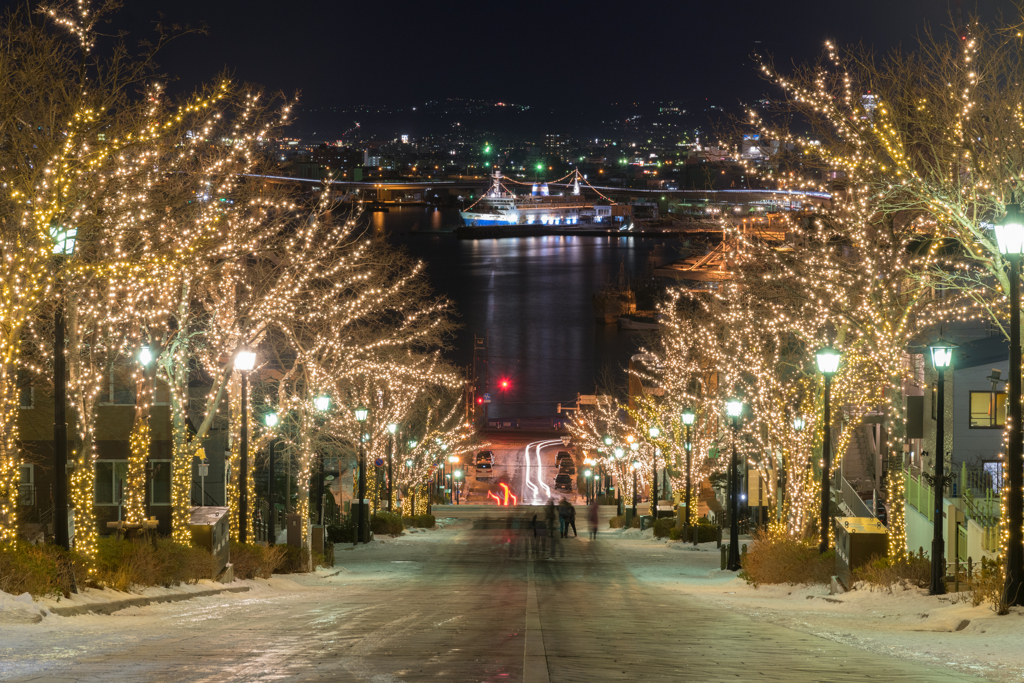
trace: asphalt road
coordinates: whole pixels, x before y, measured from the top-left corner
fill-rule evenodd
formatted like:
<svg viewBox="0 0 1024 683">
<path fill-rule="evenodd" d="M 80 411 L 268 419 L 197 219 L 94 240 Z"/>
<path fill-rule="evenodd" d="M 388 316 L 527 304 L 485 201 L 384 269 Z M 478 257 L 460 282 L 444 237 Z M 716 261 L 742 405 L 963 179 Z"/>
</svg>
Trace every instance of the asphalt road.
<svg viewBox="0 0 1024 683">
<path fill-rule="evenodd" d="M 827 681 L 952 682 L 978 679 L 866 651 L 706 605 L 636 578 L 636 559 L 612 541 L 573 538 L 563 542 L 564 557 L 549 561 L 546 549 L 532 547 L 534 540 L 505 530 L 430 531 L 355 549 L 339 549 L 334 574 L 277 579 L 272 589 L 126 610 L 113 615 L 46 619 L 39 624 L 0 627 L 0 679 L 15 681 L 369 681 L 380 683 L 405 680 L 566 682 L 573 681 L 762 681 L 792 683 Z"/>
</svg>

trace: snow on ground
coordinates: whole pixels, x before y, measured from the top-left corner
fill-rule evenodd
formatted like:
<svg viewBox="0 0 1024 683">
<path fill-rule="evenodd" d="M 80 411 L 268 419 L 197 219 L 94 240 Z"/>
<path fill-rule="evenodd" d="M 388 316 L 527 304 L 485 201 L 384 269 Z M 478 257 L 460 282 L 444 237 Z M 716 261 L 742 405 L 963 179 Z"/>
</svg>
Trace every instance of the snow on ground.
<svg viewBox="0 0 1024 683">
<path fill-rule="evenodd" d="M 729 571 L 720 570 L 720 553 L 714 542 L 698 545 L 647 538 L 640 540 L 628 531 L 601 533 L 615 546 L 637 580 L 681 593 L 703 603 L 743 613 L 757 620 L 772 623 L 874 652 L 941 666 L 1006 682 L 1024 681 L 1024 608 L 1014 608 L 1008 616 L 997 616 L 988 606 L 972 606 L 969 592 L 930 597 L 925 589 L 873 589 L 862 584 L 848 592 L 831 596 L 827 586 L 765 585 L 755 588 Z M 741 538 L 741 543 L 751 544 L 750 538 Z"/>
</svg>

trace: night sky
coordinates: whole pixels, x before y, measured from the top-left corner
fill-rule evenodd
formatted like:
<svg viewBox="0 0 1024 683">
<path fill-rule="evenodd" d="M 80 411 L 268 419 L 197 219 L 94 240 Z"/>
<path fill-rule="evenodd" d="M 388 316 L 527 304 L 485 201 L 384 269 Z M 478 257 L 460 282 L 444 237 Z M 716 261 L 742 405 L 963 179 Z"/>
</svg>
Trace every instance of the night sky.
<svg viewBox="0 0 1024 683">
<path fill-rule="evenodd" d="M 413 105 L 432 99 L 455 97 L 508 101 L 539 107 L 586 107 L 633 100 L 646 102 L 706 98 L 726 107 L 768 91 L 758 78 L 749 54 L 756 50 L 773 54 L 779 63 L 814 58 L 826 38 L 845 43 L 864 41 L 879 50 L 912 43 L 921 26 L 948 27 L 956 0 L 789 0 L 785 2 L 722 1 L 556 2 L 280 2 L 228 0 L 128 0 L 117 22 L 139 35 L 162 11 L 165 21 L 207 25 L 209 35 L 186 37 L 166 51 L 161 61 L 165 71 L 178 77 L 181 89 L 211 78 L 226 65 L 241 79 L 290 93 L 299 90 L 306 106 L 349 106 L 357 104 Z M 987 0 L 978 6 L 984 18 L 1012 9 L 1012 0 Z M 975 0 L 963 0 L 965 17 L 976 8 Z"/>
</svg>

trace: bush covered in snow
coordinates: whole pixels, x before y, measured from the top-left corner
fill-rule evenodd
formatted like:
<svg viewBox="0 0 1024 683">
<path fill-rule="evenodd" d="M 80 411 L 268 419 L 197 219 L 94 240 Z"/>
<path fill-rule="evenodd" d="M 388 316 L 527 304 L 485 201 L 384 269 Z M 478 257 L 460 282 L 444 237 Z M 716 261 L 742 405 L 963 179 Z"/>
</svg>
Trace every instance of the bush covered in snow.
<svg viewBox="0 0 1024 683">
<path fill-rule="evenodd" d="M 157 586 L 168 587 L 184 583 L 194 584 L 203 579 L 213 579 L 218 565 L 215 559 L 207 550 L 173 542 L 168 539 L 159 539 L 155 548 L 151 542 L 123 540 L 108 537 L 99 539 L 97 550 L 95 572 L 89 582 L 126 592 L 136 587 Z"/>
<path fill-rule="evenodd" d="M 377 535 L 390 535 L 395 536 L 401 534 L 404 529 L 404 525 L 401 516 L 398 514 L 381 511 L 371 516 L 370 523 L 370 527 L 372 532 Z"/>
<path fill-rule="evenodd" d="M 881 588 L 891 592 L 894 587 L 926 587 L 930 585 L 931 569 L 931 560 L 920 556 L 911 555 L 898 561 L 888 557 L 877 557 L 855 570 L 855 580 L 865 582 L 874 587 Z"/>
</svg>

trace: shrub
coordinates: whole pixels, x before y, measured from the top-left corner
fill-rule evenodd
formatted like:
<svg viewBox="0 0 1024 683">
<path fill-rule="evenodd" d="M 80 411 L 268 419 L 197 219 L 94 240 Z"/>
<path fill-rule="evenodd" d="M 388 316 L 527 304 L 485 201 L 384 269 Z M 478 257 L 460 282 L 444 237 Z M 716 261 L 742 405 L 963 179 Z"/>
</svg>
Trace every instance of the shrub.
<svg viewBox="0 0 1024 683">
<path fill-rule="evenodd" d="M 718 537 L 718 531 L 717 527 L 710 524 L 698 524 L 691 526 L 691 529 L 696 529 L 698 533 L 698 543 L 715 542 Z M 673 528 L 670 533 L 670 540 L 681 540 L 685 542 L 692 542 L 692 531 L 690 530 L 678 529 Z"/>
<path fill-rule="evenodd" d="M 678 532 L 675 528 L 676 518 L 668 517 L 665 518 L 660 518 L 655 520 L 653 526 L 653 533 L 656 538 L 662 538 L 671 537 L 671 532 L 675 532 L 678 537 Z"/>
<path fill-rule="evenodd" d="M 44 545 L 32 545 L 22 542 L 16 546 L 6 543 L 0 544 L 0 590 L 15 595 L 27 592 L 36 597 L 48 595 L 70 597 L 73 575 L 80 586 L 86 580 L 81 562 L 76 563 L 73 555 L 56 546 Z"/>
<path fill-rule="evenodd" d="M 193 584 L 200 580 L 214 578 L 217 567 L 216 559 L 206 550 L 188 545 L 176 543 L 168 539 L 158 539 L 155 549 L 150 541 L 117 539 L 109 537 L 99 539 L 97 547 L 95 583 L 122 591 L 129 591 L 137 587 L 158 586 L 170 587 L 184 583 Z"/>
<path fill-rule="evenodd" d="M 400 515 L 381 511 L 371 517 L 370 522 L 371 531 L 375 534 L 396 536 L 402 533 L 404 526 Z"/>
<path fill-rule="evenodd" d="M 342 518 L 340 524 L 336 525 L 328 525 L 326 528 L 326 536 L 328 541 L 332 543 L 355 543 L 357 536 L 357 531 L 355 519 L 355 515 L 351 514 Z"/>
<path fill-rule="evenodd" d="M 333 544 L 325 540 L 324 553 L 316 552 L 313 553 L 313 568 L 324 567 L 331 567 L 335 566 L 334 548 Z"/>
<path fill-rule="evenodd" d="M 760 530 L 756 533 L 755 542 L 743 560 L 743 567 L 739 575 L 752 585 L 789 583 L 794 584 L 828 584 L 834 573 L 835 558 L 834 551 L 821 554 L 816 546 L 808 542 L 781 535 L 773 535 L 765 530 Z"/>
<path fill-rule="evenodd" d="M 310 554 L 309 549 L 290 546 L 276 546 L 284 551 L 281 565 L 277 571 L 282 574 L 293 573 L 305 573 L 309 571 L 310 567 Z"/>
<path fill-rule="evenodd" d="M 616 516 L 609 519 L 609 524 L 610 528 L 617 529 L 622 528 L 624 524 L 624 517 L 620 515 L 621 516 Z"/>
<path fill-rule="evenodd" d="M 242 580 L 260 578 L 268 579 L 284 564 L 288 546 L 271 546 L 254 543 L 243 544 L 232 540 L 230 550 L 235 579 Z"/>
<path fill-rule="evenodd" d="M 1004 573 L 1002 559 L 992 560 L 982 557 L 979 569 L 973 575 L 971 589 L 971 599 L 974 607 L 986 603 L 999 615 L 1004 615 L 1009 613 L 1006 597 Z"/>
<path fill-rule="evenodd" d="M 427 514 L 404 517 L 402 520 L 405 526 L 419 528 L 434 528 L 436 525 L 436 519 L 433 515 Z"/>
<path fill-rule="evenodd" d="M 930 584 L 931 566 L 930 560 L 920 556 L 911 555 L 901 560 L 896 560 L 886 557 L 873 557 L 864 565 L 855 570 L 854 575 L 855 580 L 864 581 L 877 587 L 886 589 L 890 594 L 895 586 L 906 586 L 925 587 Z"/>
</svg>

